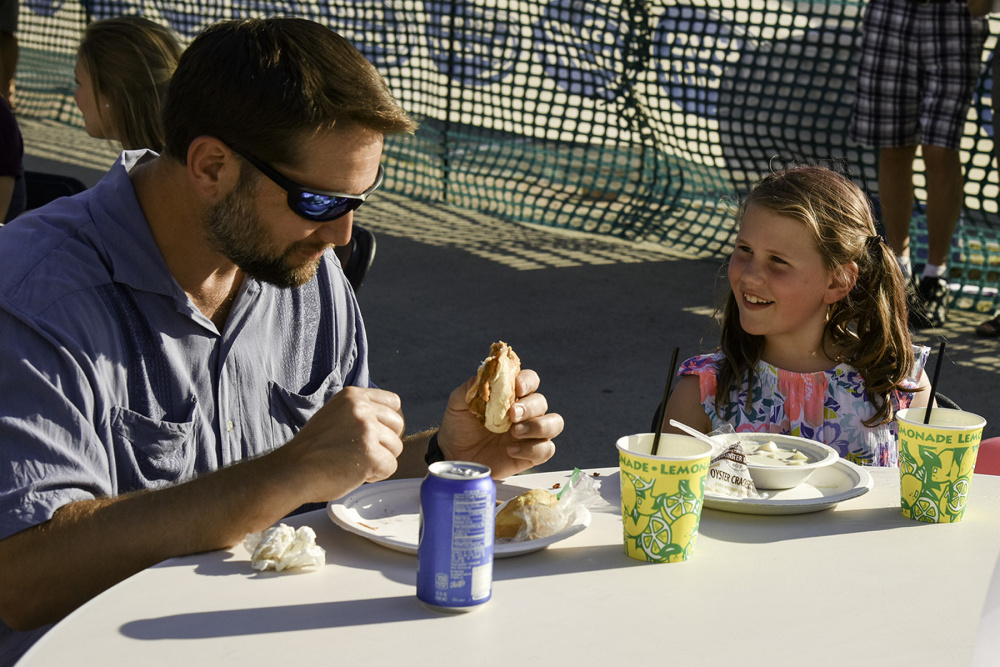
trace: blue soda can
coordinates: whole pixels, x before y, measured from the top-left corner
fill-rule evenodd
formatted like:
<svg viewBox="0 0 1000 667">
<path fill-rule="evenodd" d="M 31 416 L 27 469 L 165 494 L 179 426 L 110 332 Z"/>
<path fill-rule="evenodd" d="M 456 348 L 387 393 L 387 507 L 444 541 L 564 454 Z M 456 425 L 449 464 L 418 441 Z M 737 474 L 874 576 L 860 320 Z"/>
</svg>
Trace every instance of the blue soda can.
<svg viewBox="0 0 1000 667">
<path fill-rule="evenodd" d="M 420 490 L 420 523 L 417 571 L 417 598 L 426 605 L 437 610 L 453 612 L 471 611 L 491 599 L 494 546 L 494 520 L 496 489 L 489 466 L 469 462 L 442 461 L 431 464 Z"/>
</svg>

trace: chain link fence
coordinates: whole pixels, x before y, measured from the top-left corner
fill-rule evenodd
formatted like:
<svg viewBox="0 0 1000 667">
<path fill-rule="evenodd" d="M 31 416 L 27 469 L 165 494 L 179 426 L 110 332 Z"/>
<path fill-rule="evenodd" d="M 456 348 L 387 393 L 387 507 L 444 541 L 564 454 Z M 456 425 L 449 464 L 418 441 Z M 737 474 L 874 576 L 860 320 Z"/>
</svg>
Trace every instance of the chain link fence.
<svg viewBox="0 0 1000 667">
<path fill-rule="evenodd" d="M 677 4 L 653 0 L 501 0 L 289 1 L 225 0 L 209 3 L 186 0 L 21 0 L 18 103 L 21 116 L 83 125 L 73 98 L 75 47 L 86 22 L 128 13 L 140 14 L 173 28 L 185 44 L 210 23 L 222 19 L 282 15 L 309 18 L 340 32 L 380 69 L 401 102 L 422 125 L 414 137 L 391 137 L 386 146 L 387 188 L 413 198 L 445 202 L 517 222 L 571 229 L 666 245 L 700 256 L 724 256 L 731 238 L 731 207 L 761 174 L 788 162 L 817 160 L 840 166 L 870 192 L 877 192 L 875 152 L 847 143 L 864 3 L 850 0 L 783 2 L 772 0 L 718 0 Z M 984 68 L 961 145 L 966 179 L 965 209 L 954 240 L 950 271 L 959 309 L 989 312 L 1000 304 L 1000 229 L 998 175 L 993 155 L 990 60 L 996 37 L 991 36 L 984 51 Z M 926 230 L 921 210 L 913 216 L 916 264 L 926 252 Z M 922 166 L 917 162 L 917 197 L 924 198 Z"/>
</svg>

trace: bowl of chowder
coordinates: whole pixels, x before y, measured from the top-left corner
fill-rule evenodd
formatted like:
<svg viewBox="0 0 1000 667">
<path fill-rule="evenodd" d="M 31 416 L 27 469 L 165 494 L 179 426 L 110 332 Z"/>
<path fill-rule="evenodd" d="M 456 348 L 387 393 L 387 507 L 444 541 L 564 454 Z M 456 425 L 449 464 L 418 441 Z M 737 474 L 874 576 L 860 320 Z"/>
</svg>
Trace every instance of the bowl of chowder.
<svg viewBox="0 0 1000 667">
<path fill-rule="evenodd" d="M 839 458 L 838 452 L 833 448 L 817 441 L 790 435 L 767 433 L 753 433 L 748 432 L 722 435 L 715 437 L 727 447 L 738 441 L 745 452 L 748 470 L 756 488 L 776 490 L 793 488 L 806 481 L 814 471 L 822 467 L 833 465 Z"/>
</svg>

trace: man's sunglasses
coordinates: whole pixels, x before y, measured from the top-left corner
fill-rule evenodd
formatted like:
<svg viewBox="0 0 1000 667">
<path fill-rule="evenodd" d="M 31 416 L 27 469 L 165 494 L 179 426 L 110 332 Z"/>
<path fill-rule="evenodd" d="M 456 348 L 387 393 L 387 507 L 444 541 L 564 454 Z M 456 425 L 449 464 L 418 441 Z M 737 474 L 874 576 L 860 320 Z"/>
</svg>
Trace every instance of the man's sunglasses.
<svg viewBox="0 0 1000 667">
<path fill-rule="evenodd" d="M 380 163 L 374 184 L 364 192 L 358 195 L 305 188 L 280 173 L 262 161 L 233 147 L 232 150 L 241 156 L 267 177 L 287 192 L 287 203 L 290 209 L 302 218 L 315 222 L 327 222 L 338 218 L 351 211 L 358 209 L 373 192 L 382 184 L 384 176 L 384 168 Z"/>
</svg>

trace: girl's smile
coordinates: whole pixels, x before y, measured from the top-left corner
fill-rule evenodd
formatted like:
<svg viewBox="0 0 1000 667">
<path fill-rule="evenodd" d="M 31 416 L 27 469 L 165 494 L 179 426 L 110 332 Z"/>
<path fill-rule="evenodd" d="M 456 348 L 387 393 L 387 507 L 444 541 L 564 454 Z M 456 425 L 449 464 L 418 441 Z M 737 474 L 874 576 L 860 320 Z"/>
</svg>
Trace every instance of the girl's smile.
<svg viewBox="0 0 1000 667">
<path fill-rule="evenodd" d="M 744 294 L 743 296 L 744 300 L 750 304 L 755 305 L 768 305 L 774 302 L 761 299 L 749 294 Z"/>
</svg>

